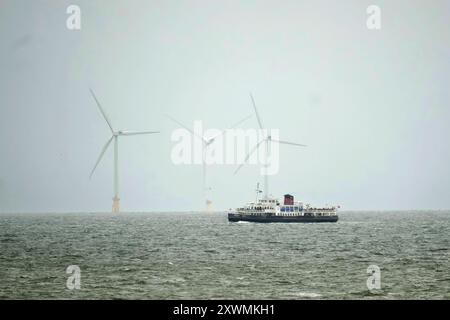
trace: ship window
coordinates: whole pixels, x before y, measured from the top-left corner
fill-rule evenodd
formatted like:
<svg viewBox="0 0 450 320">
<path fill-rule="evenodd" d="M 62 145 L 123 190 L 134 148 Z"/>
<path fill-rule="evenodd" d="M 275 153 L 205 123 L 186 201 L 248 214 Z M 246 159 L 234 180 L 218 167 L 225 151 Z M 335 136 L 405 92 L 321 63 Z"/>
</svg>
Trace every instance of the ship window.
<svg viewBox="0 0 450 320">
<path fill-rule="evenodd" d="M 281 212 L 285 212 L 285 207 L 281 207 Z"/>
<path fill-rule="evenodd" d="M 290 212 L 293 212 L 293 209 L 295 208 L 291 207 L 290 206 L 290 210 L 289 208 Z"/>
<path fill-rule="evenodd" d="M 294 211 L 296 211 L 296 213 L 299 209 L 299 207 L 297 205 L 295 208 L 294 206 Z"/>
</svg>

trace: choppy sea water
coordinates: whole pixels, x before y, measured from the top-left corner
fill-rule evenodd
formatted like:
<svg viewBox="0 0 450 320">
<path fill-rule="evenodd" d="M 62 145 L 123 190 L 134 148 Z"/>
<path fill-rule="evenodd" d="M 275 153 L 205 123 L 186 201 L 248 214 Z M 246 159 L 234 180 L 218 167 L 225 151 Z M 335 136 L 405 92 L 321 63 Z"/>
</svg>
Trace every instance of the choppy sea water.
<svg viewBox="0 0 450 320">
<path fill-rule="evenodd" d="M 274 224 L 228 223 L 225 213 L 160 213 L 6 214 L 0 215 L 0 299 L 254 299 L 450 299 L 450 212 L 340 212 L 340 222 L 319 224 Z M 381 290 L 374 293 L 369 292 L 366 285 L 368 265 L 378 265 L 381 270 Z M 78 265 L 81 270 L 81 290 L 70 290 L 66 288 L 68 265 Z"/>
</svg>

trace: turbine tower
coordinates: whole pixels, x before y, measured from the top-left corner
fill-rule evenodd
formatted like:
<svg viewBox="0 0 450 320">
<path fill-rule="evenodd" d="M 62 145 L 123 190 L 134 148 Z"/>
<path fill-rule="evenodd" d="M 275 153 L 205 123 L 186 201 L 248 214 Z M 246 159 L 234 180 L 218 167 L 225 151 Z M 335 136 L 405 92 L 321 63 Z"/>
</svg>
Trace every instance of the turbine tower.
<svg viewBox="0 0 450 320">
<path fill-rule="evenodd" d="M 201 140 L 202 144 L 202 169 L 203 173 L 202 182 L 202 187 L 203 195 L 206 207 L 206 211 L 212 211 L 212 203 L 207 194 L 207 192 L 211 190 L 211 187 L 207 187 L 206 178 L 207 174 L 206 170 L 207 166 L 205 159 L 207 150 L 209 147 L 215 140 L 226 132 L 226 130 L 232 129 L 236 127 L 251 117 L 253 115 L 249 115 L 231 126 L 230 128 L 223 130 L 219 133 L 214 136 L 210 137 L 201 136 L 197 133 L 169 115 L 165 115 L 170 119 L 191 133 L 195 137 Z"/>
<path fill-rule="evenodd" d="M 264 128 L 259 114 L 256 105 L 255 101 L 252 94 L 250 92 L 250 96 L 259 127 L 265 135 L 255 146 L 252 150 L 250 150 L 245 159 L 243 163 L 235 170 L 234 174 L 236 174 L 248 160 L 253 153 L 258 149 L 264 141 L 265 146 L 265 150 L 264 177 L 264 198 L 268 200 L 269 194 L 269 186 L 267 170 L 268 166 L 268 162 L 269 150 L 271 143 L 275 143 L 298 146 L 306 147 L 306 145 L 285 141 L 273 139 L 270 134 L 269 130 Z"/>
<path fill-rule="evenodd" d="M 90 89 L 91 94 L 93 97 L 100 111 L 109 127 L 111 131 L 112 135 L 106 143 L 103 148 L 101 152 L 95 165 L 90 174 L 90 179 L 101 160 L 104 154 L 108 148 L 113 139 L 114 141 L 114 194 L 112 208 L 112 212 L 120 212 L 119 184 L 118 165 L 118 138 L 122 136 L 128 136 L 146 134 L 150 134 L 159 133 L 159 131 L 115 131 L 112 126 L 107 116 L 92 89 Z"/>
</svg>

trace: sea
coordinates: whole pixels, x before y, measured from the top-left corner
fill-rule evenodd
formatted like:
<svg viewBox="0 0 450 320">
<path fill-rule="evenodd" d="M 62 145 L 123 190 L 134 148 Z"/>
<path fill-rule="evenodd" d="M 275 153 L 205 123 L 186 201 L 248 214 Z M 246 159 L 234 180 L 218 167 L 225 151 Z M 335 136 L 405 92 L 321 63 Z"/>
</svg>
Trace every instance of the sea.
<svg viewBox="0 0 450 320">
<path fill-rule="evenodd" d="M 403 211 L 359 212 L 340 212 L 338 223 L 263 223 L 228 223 L 226 213 L 72 213 L 0 214 L 0 299 L 450 299 L 450 211 Z"/>
</svg>

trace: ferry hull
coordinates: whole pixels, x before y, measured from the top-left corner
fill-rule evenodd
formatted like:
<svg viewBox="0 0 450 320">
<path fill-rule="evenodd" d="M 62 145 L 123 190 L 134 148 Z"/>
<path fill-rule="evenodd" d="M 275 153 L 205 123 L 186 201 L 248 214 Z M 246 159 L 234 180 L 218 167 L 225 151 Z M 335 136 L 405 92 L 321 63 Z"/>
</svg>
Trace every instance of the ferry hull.
<svg viewBox="0 0 450 320">
<path fill-rule="evenodd" d="M 316 216 L 312 217 L 304 216 L 260 216 L 244 215 L 236 213 L 228 213 L 228 222 L 237 222 L 242 221 L 264 223 L 274 223 L 278 222 L 285 223 L 308 223 L 329 222 L 338 222 L 338 216 Z"/>
</svg>

